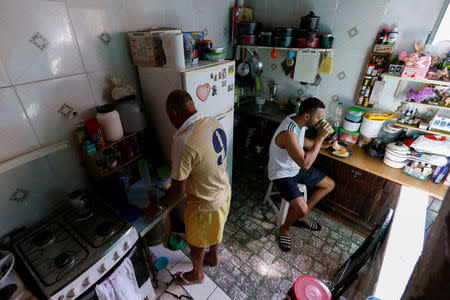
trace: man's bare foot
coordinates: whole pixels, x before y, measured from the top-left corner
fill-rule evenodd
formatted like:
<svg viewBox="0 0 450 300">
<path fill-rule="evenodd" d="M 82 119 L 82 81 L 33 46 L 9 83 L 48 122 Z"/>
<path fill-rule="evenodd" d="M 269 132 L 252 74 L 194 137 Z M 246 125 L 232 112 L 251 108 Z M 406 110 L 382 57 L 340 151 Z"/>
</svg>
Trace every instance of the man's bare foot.
<svg viewBox="0 0 450 300">
<path fill-rule="evenodd" d="M 214 267 L 217 266 L 220 262 L 220 261 L 217 256 L 218 255 L 214 256 L 209 253 L 211 252 L 207 252 L 205 255 L 204 259 L 207 264 Z"/>
<path fill-rule="evenodd" d="M 180 272 L 176 273 L 176 282 L 180 285 L 185 285 L 200 284 L 204 282 L 205 278 L 205 274 L 203 272 L 202 275 L 199 277 L 194 277 L 194 275 L 191 270 L 190 272 Z"/>
</svg>

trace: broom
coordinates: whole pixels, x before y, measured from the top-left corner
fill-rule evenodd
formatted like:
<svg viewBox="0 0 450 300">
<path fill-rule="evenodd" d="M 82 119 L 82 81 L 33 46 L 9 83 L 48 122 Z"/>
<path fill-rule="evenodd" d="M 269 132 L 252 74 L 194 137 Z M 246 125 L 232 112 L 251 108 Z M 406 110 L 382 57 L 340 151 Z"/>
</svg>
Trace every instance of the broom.
<svg viewBox="0 0 450 300">
<path fill-rule="evenodd" d="M 331 74 L 333 71 L 333 60 L 332 53 L 331 51 L 327 51 L 325 56 L 320 64 L 318 71 L 319 74 Z"/>
</svg>

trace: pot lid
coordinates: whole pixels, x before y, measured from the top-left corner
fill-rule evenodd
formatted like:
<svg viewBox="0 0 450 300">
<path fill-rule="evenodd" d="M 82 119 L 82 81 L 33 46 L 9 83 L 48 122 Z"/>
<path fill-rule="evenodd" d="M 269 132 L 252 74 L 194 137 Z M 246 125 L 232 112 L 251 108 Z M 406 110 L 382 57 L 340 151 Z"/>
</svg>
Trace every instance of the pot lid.
<svg viewBox="0 0 450 300">
<path fill-rule="evenodd" d="M 292 290 L 293 292 L 294 299 L 303 300 L 332 300 L 332 295 L 328 288 L 323 282 L 316 278 L 308 275 L 303 275 L 295 280 Z"/>
<path fill-rule="evenodd" d="M 310 11 L 308 15 L 301 17 L 303 19 L 315 18 L 319 19 L 320 17 L 315 15 L 313 11 Z"/>
<path fill-rule="evenodd" d="M 397 141 L 398 142 L 394 142 L 387 144 L 387 148 L 390 149 L 394 150 L 398 152 L 407 152 L 411 149 L 410 148 L 402 143 Z"/>
<path fill-rule="evenodd" d="M 104 104 L 106 105 L 102 105 L 97 107 L 96 108 L 97 113 L 108 113 L 114 111 L 116 109 L 116 105 L 112 104 Z"/>
</svg>

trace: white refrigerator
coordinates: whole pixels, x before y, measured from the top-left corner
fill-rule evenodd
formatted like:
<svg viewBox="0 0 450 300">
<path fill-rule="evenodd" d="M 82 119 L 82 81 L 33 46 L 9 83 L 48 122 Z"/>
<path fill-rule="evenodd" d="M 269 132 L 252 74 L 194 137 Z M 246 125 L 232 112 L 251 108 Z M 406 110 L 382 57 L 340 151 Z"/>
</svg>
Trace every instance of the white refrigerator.
<svg viewBox="0 0 450 300">
<path fill-rule="evenodd" d="M 196 109 L 205 116 L 214 117 L 220 121 L 226 133 L 227 141 L 227 151 L 226 155 L 227 163 L 227 171 L 231 185 L 232 178 L 233 140 L 234 112 L 234 78 L 235 68 L 234 61 L 211 62 L 205 61 L 201 61 L 198 65 L 181 70 L 164 67 L 138 67 L 143 99 L 146 112 L 153 130 L 156 134 L 166 159 L 170 162 L 172 137 L 176 130 L 171 123 L 166 113 L 165 102 L 169 93 L 175 89 L 184 89 L 190 94 L 194 102 Z"/>
</svg>

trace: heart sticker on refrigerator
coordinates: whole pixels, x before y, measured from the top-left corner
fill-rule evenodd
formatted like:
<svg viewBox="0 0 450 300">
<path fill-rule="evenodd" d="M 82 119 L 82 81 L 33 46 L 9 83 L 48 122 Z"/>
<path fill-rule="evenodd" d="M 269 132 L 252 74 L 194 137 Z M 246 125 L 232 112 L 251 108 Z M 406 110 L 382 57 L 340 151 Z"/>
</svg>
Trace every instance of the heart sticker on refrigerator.
<svg viewBox="0 0 450 300">
<path fill-rule="evenodd" d="M 196 90 L 196 94 L 199 99 L 203 102 L 205 102 L 209 95 L 211 89 L 209 84 L 207 83 L 203 84 L 205 85 L 199 85 Z"/>
</svg>

